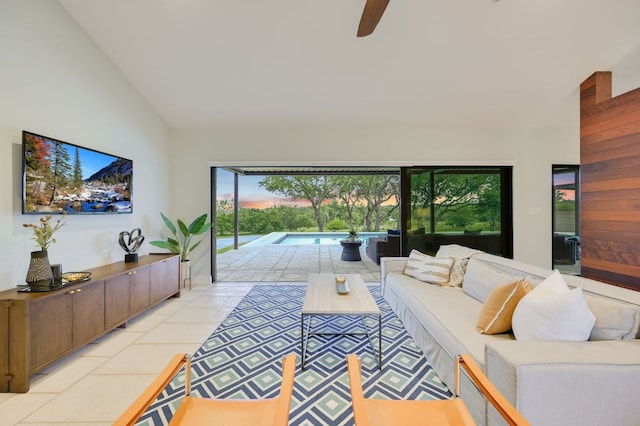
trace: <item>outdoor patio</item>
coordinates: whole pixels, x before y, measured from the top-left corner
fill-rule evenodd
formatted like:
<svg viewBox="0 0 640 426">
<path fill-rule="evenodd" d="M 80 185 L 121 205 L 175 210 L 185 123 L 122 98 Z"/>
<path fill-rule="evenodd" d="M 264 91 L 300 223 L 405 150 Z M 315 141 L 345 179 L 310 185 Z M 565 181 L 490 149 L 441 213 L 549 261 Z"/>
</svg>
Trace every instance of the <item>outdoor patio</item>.
<svg viewBox="0 0 640 426">
<path fill-rule="evenodd" d="M 380 276 L 380 267 L 369 259 L 364 252 L 364 244 L 360 249 L 362 261 L 341 261 L 342 247 L 338 245 L 289 245 L 267 244 L 249 244 L 222 254 L 218 254 L 217 261 L 217 281 L 252 282 L 306 282 L 310 273 L 360 274 L 365 282 L 379 282 Z"/>
</svg>

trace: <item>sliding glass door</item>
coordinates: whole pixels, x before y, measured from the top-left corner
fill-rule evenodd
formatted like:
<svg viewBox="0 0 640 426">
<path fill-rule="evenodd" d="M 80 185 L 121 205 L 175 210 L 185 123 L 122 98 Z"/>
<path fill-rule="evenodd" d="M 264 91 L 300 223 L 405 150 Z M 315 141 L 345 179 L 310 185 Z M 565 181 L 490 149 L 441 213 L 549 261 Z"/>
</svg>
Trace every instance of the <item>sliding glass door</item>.
<svg viewBox="0 0 640 426">
<path fill-rule="evenodd" d="M 402 191 L 401 195 L 403 228 L 403 254 L 407 255 L 414 248 L 424 253 L 435 254 L 440 246 L 446 244 L 458 244 L 507 257 L 513 257 L 512 228 L 512 167 L 415 167 L 402 169 Z"/>
</svg>

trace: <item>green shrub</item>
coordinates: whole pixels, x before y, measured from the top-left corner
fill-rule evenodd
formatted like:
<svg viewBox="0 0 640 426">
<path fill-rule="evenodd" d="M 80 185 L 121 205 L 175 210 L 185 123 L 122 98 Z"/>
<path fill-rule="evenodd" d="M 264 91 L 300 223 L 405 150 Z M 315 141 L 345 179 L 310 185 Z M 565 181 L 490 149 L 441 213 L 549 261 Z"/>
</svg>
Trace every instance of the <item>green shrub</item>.
<svg viewBox="0 0 640 426">
<path fill-rule="evenodd" d="M 326 223 L 326 228 L 331 231 L 335 231 L 348 228 L 348 224 L 342 220 L 340 219 L 335 219 L 327 224 Z"/>
</svg>

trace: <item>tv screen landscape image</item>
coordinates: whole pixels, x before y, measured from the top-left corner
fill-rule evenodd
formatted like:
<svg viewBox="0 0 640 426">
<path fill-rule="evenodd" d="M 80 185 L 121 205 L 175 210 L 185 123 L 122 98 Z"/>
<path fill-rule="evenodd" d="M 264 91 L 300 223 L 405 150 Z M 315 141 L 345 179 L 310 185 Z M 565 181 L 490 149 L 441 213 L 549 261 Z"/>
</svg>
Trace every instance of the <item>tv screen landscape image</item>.
<svg viewBox="0 0 640 426">
<path fill-rule="evenodd" d="M 23 159 L 22 214 L 97 214 L 132 213 L 132 187 L 133 169 L 131 160 L 108 154 L 51 138 L 26 131 L 22 131 Z"/>
</svg>

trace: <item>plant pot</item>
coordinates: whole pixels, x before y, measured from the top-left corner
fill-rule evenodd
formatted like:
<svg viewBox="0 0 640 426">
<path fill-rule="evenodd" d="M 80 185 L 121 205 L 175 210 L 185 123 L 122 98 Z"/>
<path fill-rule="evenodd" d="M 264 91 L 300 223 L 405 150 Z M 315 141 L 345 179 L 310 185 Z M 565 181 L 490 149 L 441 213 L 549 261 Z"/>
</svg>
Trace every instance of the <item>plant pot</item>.
<svg viewBox="0 0 640 426">
<path fill-rule="evenodd" d="M 49 289 L 53 283 L 54 278 L 51 266 L 48 257 L 48 251 L 32 251 L 29 267 L 26 278 L 26 282 L 31 289 L 36 290 Z"/>
<path fill-rule="evenodd" d="M 180 262 L 180 281 L 182 288 L 186 288 L 188 282 L 189 289 L 191 290 L 191 265 L 190 260 L 184 260 Z"/>
</svg>

